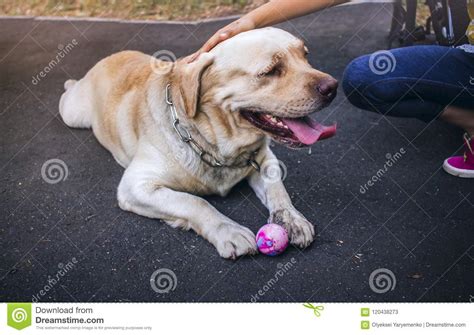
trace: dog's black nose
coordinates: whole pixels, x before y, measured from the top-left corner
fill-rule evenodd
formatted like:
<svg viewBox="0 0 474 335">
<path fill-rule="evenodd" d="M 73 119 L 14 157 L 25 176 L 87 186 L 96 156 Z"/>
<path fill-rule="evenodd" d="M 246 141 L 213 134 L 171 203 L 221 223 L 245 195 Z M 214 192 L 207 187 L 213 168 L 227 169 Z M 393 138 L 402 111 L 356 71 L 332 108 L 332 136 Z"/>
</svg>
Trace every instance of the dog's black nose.
<svg viewBox="0 0 474 335">
<path fill-rule="evenodd" d="M 328 77 L 323 79 L 318 83 L 317 88 L 318 92 L 324 97 L 331 100 L 336 96 L 338 85 L 338 81 L 332 77 Z"/>
</svg>

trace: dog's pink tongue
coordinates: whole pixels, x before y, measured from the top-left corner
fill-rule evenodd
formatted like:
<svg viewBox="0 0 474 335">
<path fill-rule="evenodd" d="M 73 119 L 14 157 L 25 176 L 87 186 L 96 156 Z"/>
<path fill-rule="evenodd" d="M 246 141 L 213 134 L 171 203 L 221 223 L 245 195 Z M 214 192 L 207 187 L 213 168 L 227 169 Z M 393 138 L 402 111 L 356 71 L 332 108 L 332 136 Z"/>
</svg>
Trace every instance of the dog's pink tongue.
<svg viewBox="0 0 474 335">
<path fill-rule="evenodd" d="M 328 138 L 333 136 L 336 132 L 336 124 L 329 126 L 325 126 L 312 119 L 309 117 L 303 117 L 298 119 L 282 118 L 282 120 L 288 128 L 292 131 L 299 141 L 306 145 L 311 145 L 320 140 Z"/>
</svg>

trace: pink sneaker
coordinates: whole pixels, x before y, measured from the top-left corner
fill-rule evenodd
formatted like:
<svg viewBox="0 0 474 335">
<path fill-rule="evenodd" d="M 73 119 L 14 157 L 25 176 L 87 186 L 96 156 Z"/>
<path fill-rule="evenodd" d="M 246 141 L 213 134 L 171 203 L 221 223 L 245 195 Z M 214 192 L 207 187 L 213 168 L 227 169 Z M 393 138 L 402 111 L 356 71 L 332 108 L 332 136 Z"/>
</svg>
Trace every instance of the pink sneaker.
<svg viewBox="0 0 474 335">
<path fill-rule="evenodd" d="M 466 150 L 463 156 L 454 156 L 449 158 L 444 161 L 443 167 L 446 172 L 452 175 L 464 178 L 474 178 L 474 137 L 470 138 L 468 134 L 464 133 L 464 138 Z"/>
</svg>

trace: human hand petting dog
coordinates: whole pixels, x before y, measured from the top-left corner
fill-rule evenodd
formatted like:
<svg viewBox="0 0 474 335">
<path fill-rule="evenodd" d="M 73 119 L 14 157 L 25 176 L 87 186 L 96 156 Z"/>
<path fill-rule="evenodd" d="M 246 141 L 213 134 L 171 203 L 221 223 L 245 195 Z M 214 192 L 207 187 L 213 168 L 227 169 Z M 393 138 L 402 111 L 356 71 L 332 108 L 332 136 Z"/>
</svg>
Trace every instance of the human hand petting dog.
<svg viewBox="0 0 474 335">
<path fill-rule="evenodd" d="M 185 58 L 188 63 L 195 61 L 202 53 L 208 52 L 220 43 L 240 33 L 259 28 L 261 28 L 280 23 L 296 17 L 302 16 L 313 12 L 331 7 L 346 2 L 350 2 L 350 0 L 327 0 L 305 1 L 283 0 L 273 0 L 257 8 L 235 21 L 220 29 L 196 52 Z"/>
<path fill-rule="evenodd" d="M 190 63 L 194 61 L 198 58 L 200 54 L 208 52 L 214 48 L 218 44 L 240 33 L 254 29 L 256 26 L 251 17 L 245 16 L 231 23 L 217 31 L 198 51 L 191 55 L 186 58 L 187 62 Z"/>
</svg>

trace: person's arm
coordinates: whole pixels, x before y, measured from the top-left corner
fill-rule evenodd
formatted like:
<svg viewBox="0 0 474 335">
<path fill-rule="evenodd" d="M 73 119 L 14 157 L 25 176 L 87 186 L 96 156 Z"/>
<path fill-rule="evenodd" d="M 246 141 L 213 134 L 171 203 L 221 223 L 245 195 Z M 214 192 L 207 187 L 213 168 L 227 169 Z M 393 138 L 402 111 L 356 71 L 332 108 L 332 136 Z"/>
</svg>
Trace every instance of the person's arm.
<svg viewBox="0 0 474 335">
<path fill-rule="evenodd" d="M 286 21 L 293 18 L 301 16 L 333 6 L 350 1 L 351 0 L 271 0 L 271 1 L 257 8 L 235 21 L 217 31 L 198 51 L 189 57 L 189 62 L 194 61 L 201 53 L 209 51 L 221 42 L 238 34 L 253 29 L 265 27 Z"/>
<path fill-rule="evenodd" d="M 298 17 L 302 16 L 324 9 L 343 3 L 350 1 L 348 0 L 272 0 L 245 15 L 244 17 L 248 17 L 254 24 L 256 29 L 276 24 Z"/>
</svg>

